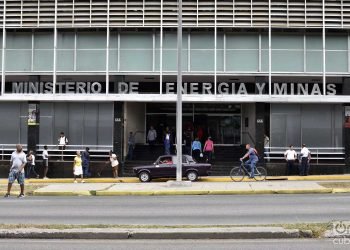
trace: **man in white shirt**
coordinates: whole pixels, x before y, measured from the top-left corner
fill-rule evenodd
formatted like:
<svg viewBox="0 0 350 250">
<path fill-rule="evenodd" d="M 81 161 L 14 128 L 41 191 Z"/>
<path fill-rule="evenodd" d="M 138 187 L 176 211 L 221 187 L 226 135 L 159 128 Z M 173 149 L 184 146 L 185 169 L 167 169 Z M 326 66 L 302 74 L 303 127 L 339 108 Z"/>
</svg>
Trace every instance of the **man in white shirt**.
<svg viewBox="0 0 350 250">
<path fill-rule="evenodd" d="M 63 152 L 66 148 L 66 146 L 68 143 L 68 139 L 65 135 L 63 131 L 62 133 L 61 131 L 60 136 L 58 139 L 58 146 L 60 151 L 61 149 L 61 159 L 63 162 Z"/>
<path fill-rule="evenodd" d="M 311 159 L 311 154 L 309 150 L 308 149 L 305 144 L 302 144 L 302 148 L 300 154 L 301 161 L 300 176 L 307 176 L 308 174 L 309 167 L 309 163 Z"/>
<path fill-rule="evenodd" d="M 36 178 L 39 178 L 39 174 L 35 171 L 35 153 L 31 150 L 30 150 L 27 156 L 27 178 L 30 179 L 32 171 L 35 174 Z"/>
<path fill-rule="evenodd" d="M 16 144 L 16 151 L 15 151 L 11 154 L 11 158 L 10 163 L 11 161 L 11 166 L 8 179 L 8 184 L 7 193 L 5 194 L 5 198 L 9 198 L 12 186 L 16 179 L 20 186 L 20 194 L 17 198 L 23 198 L 24 196 L 24 185 L 25 177 L 24 168 L 27 162 L 26 156 L 24 152 L 23 153 L 22 145 L 18 144 L 17 146 Z"/>
<path fill-rule="evenodd" d="M 157 133 L 153 126 L 151 126 L 148 132 L 147 137 L 147 141 L 149 144 L 150 146 L 150 150 L 152 154 L 154 151 L 154 146 L 156 142 L 157 137 Z"/>
<path fill-rule="evenodd" d="M 48 148 L 45 144 L 44 149 L 42 153 L 42 158 L 43 162 L 42 162 L 44 169 L 44 174 L 43 179 L 49 179 L 47 178 L 48 166 L 49 166 L 48 163 L 49 154 L 48 153 Z"/>
<path fill-rule="evenodd" d="M 284 154 L 287 164 L 287 169 L 286 174 L 289 175 L 293 172 L 295 160 L 297 159 L 297 154 L 295 150 L 294 149 L 293 145 L 290 145 L 289 149 L 287 150 L 286 151 Z"/>
</svg>

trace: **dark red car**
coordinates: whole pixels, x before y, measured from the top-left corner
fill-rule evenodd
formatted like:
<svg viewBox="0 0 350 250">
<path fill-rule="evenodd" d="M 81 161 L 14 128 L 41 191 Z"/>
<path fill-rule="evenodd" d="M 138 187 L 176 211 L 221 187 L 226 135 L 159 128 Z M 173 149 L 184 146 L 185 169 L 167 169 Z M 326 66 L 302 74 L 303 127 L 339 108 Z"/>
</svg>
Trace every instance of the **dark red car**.
<svg viewBox="0 0 350 250">
<path fill-rule="evenodd" d="M 139 178 L 141 182 L 149 182 L 153 179 L 158 178 L 176 178 L 176 156 L 172 155 L 164 155 L 159 157 L 153 164 L 154 165 L 135 167 L 133 169 L 135 175 Z M 192 156 L 188 155 L 183 155 L 182 162 L 183 160 L 182 175 L 191 181 L 196 181 L 199 176 L 208 176 L 211 168 L 211 164 L 203 163 L 198 163 L 193 160 Z"/>
</svg>

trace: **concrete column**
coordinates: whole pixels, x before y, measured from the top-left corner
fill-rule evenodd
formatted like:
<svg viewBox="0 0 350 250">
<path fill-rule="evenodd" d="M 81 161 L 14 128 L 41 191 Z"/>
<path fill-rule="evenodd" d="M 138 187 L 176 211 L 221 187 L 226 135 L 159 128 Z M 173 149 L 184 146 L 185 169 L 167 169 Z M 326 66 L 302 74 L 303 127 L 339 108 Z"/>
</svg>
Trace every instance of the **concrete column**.
<svg viewBox="0 0 350 250">
<path fill-rule="evenodd" d="M 119 168 L 119 176 L 122 176 L 123 172 L 123 168 L 124 154 L 123 145 L 124 125 L 124 103 L 122 102 L 114 102 L 114 127 L 113 146 L 113 150 L 119 157 L 118 159 L 120 163 Z"/>
<path fill-rule="evenodd" d="M 263 156 L 264 150 L 264 144 L 265 124 L 267 122 L 265 118 L 265 103 L 256 103 L 256 107 L 255 109 L 256 113 L 256 117 L 255 124 L 256 130 L 255 137 L 256 143 L 255 147 L 259 153 L 260 156 Z"/>
<path fill-rule="evenodd" d="M 30 151 L 28 150 L 33 150 L 35 153 L 37 150 L 37 146 L 39 143 L 40 124 L 40 103 L 38 102 L 28 102 L 28 107 L 32 104 L 36 105 L 37 109 L 36 120 L 36 124 L 31 124 L 27 123 L 28 128 L 27 137 L 27 142 L 28 152 Z"/>
<path fill-rule="evenodd" d="M 350 128 L 345 128 L 347 127 L 343 126 L 343 143 L 345 150 L 345 157 L 346 161 L 345 162 L 348 167 L 350 166 Z M 345 95 L 350 95 L 350 78 L 344 78 L 342 88 L 342 94 Z M 344 108 L 345 110 L 345 106 L 350 106 L 350 103 L 344 103 Z M 344 111 L 344 115 L 345 117 L 345 113 Z"/>
</svg>

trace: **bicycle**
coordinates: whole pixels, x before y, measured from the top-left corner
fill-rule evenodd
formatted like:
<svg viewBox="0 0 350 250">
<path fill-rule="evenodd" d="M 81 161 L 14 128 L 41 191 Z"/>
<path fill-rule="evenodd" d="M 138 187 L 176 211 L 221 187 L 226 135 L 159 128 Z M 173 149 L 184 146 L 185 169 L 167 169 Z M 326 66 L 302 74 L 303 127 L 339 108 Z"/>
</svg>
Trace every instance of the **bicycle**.
<svg viewBox="0 0 350 250">
<path fill-rule="evenodd" d="M 234 167 L 230 172 L 230 176 L 233 181 L 238 182 L 242 181 L 246 175 L 247 176 L 249 177 L 251 173 L 250 172 L 246 167 L 246 165 L 242 160 L 241 163 L 239 167 Z M 255 167 L 254 178 L 257 181 L 263 181 L 266 179 L 267 173 L 266 169 L 264 167 L 258 166 L 260 167 Z"/>
</svg>

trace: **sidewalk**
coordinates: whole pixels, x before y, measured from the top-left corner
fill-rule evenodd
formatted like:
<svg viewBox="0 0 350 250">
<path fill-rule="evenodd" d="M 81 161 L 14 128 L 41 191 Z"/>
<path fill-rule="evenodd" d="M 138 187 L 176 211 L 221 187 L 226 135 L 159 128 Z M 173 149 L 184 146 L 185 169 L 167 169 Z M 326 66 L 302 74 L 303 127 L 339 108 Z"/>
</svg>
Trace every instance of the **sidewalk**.
<svg viewBox="0 0 350 250">
<path fill-rule="evenodd" d="M 34 196 L 75 196 L 79 195 L 90 196 L 116 196 L 139 195 L 147 196 L 158 195 L 236 195 L 259 194 L 298 194 L 331 193 L 345 193 L 350 192 L 350 188 L 333 188 L 325 187 L 314 181 L 276 181 L 254 182 L 242 182 L 238 183 L 234 182 L 184 182 L 180 184 L 173 181 L 167 182 L 141 183 L 70 183 L 50 184 L 44 187 L 39 188 L 32 192 Z"/>
<path fill-rule="evenodd" d="M 346 181 L 350 181 L 350 174 L 345 174 L 343 175 L 321 175 L 299 176 L 268 176 L 266 181 L 275 181 L 279 180 L 298 181 L 339 181 L 343 180 Z M 140 183 L 139 179 L 135 177 L 122 177 L 117 179 L 111 178 L 94 178 L 84 179 L 88 183 Z M 72 183 L 73 178 L 64 178 L 42 179 L 36 179 L 26 179 L 26 183 L 40 184 L 63 183 Z M 207 177 L 201 177 L 197 182 L 233 182 L 229 176 L 209 176 Z M 151 181 L 153 182 L 151 183 L 164 182 L 170 179 L 156 179 Z M 0 184 L 7 184 L 7 178 L 0 179 Z M 242 182 L 252 182 L 252 180 L 245 178 Z"/>
</svg>

